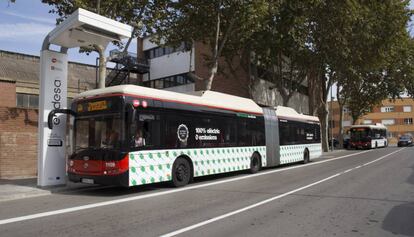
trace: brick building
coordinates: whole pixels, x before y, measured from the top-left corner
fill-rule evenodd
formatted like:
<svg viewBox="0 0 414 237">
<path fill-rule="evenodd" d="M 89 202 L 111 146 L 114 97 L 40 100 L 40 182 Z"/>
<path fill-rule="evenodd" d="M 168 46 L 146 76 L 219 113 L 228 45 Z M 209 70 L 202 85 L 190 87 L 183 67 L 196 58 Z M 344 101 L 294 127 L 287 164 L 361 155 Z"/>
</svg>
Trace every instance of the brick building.
<svg viewBox="0 0 414 237">
<path fill-rule="evenodd" d="M 37 138 L 39 90 L 39 57 L 4 51 L 0 51 L 0 178 L 20 178 L 37 176 Z M 82 91 L 95 88 L 95 67 L 88 65 L 76 63 L 69 63 L 68 68 L 68 102 L 76 94 Z"/>
<path fill-rule="evenodd" d="M 371 112 L 358 119 L 355 124 L 370 124 L 383 123 L 387 128 L 388 130 L 389 144 L 396 144 L 399 136 L 406 134 L 414 135 L 414 126 L 413 122 L 414 114 L 414 100 L 410 98 L 401 98 L 403 99 L 389 100 L 383 100 L 380 106 L 374 107 Z M 338 137 L 339 131 L 339 106 L 336 100 L 332 103 L 333 115 L 333 133 L 334 137 Z M 344 114 L 343 125 L 346 131 L 353 123 L 350 112 L 347 108 L 344 108 Z"/>
<path fill-rule="evenodd" d="M 207 78 L 209 73 L 205 56 L 210 54 L 210 51 L 204 43 L 197 42 L 191 46 L 183 44 L 176 49 L 168 47 L 160 46 L 152 42 L 149 36 L 138 41 L 138 55 L 149 60 L 150 66 L 149 74 L 143 74 L 143 85 L 154 88 L 170 90 L 180 92 L 190 92 L 199 90 L 203 88 L 203 81 L 193 80 L 187 76 L 188 72 L 192 72 L 198 76 L 203 78 Z M 271 82 L 261 79 L 252 81 L 249 74 L 236 59 L 231 62 L 232 70 L 224 60 L 219 60 L 219 72 L 217 73 L 212 85 L 212 90 L 243 97 L 248 97 L 254 100 L 258 104 L 266 106 L 273 106 L 282 105 L 282 98 L 277 89 L 270 89 L 275 87 Z M 303 84 L 298 86 L 300 92 L 295 92 L 290 100 L 288 105 L 300 113 L 309 114 L 309 100 L 306 79 Z"/>
</svg>

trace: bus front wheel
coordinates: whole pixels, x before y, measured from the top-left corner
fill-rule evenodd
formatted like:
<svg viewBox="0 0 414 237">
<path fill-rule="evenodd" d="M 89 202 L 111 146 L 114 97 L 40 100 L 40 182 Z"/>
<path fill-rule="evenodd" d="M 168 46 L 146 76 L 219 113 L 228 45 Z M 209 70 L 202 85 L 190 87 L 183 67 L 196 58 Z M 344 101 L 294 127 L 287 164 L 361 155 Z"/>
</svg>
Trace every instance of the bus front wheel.
<svg viewBox="0 0 414 237">
<path fill-rule="evenodd" d="M 192 174 L 191 167 L 187 159 L 183 158 L 177 158 L 177 159 L 174 163 L 172 169 L 172 185 L 175 187 L 181 187 L 186 185 L 190 182 Z"/>
<path fill-rule="evenodd" d="M 260 156 L 258 154 L 254 153 L 251 158 L 250 169 L 249 171 L 251 174 L 258 173 L 256 172 L 260 171 L 261 167 Z"/>
</svg>

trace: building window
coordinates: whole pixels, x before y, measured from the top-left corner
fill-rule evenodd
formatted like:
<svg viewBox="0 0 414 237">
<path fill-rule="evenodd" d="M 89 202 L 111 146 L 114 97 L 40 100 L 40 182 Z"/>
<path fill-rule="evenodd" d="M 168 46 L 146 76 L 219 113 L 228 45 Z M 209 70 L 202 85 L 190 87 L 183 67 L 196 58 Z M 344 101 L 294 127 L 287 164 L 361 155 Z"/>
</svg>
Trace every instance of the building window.
<svg viewBox="0 0 414 237">
<path fill-rule="evenodd" d="M 350 113 L 350 109 L 347 107 L 343 107 L 343 113 Z"/>
<path fill-rule="evenodd" d="M 372 124 L 372 120 L 368 119 L 367 119 L 363 121 L 363 124 Z"/>
<path fill-rule="evenodd" d="M 403 106 L 403 112 L 412 112 L 412 106 Z"/>
<path fill-rule="evenodd" d="M 385 107 L 381 107 L 381 112 L 394 112 L 394 106 L 383 106 Z"/>
<path fill-rule="evenodd" d="M 389 137 L 387 138 L 398 138 L 398 133 L 396 132 L 388 132 L 387 136 Z"/>
<path fill-rule="evenodd" d="M 21 108 L 25 108 L 38 109 L 39 107 L 39 96 L 36 94 L 32 94 L 16 93 L 16 107 Z M 70 108 L 73 99 L 68 97 L 67 100 L 67 108 Z"/>
<path fill-rule="evenodd" d="M 343 126 L 343 127 L 350 126 L 351 126 L 351 121 L 349 120 L 345 120 L 342 122 Z"/>
<path fill-rule="evenodd" d="M 185 74 L 181 74 L 153 80 L 145 81 L 143 82 L 143 86 L 159 89 L 162 89 L 172 87 L 193 83 L 194 81 L 188 77 L 186 73 Z"/>
<path fill-rule="evenodd" d="M 382 122 L 383 125 L 394 125 L 395 123 L 395 119 L 383 119 Z"/>
<path fill-rule="evenodd" d="M 409 125 L 413 124 L 413 118 L 404 118 L 404 124 Z"/>
<path fill-rule="evenodd" d="M 29 94 L 17 93 L 16 96 L 16 107 L 25 108 L 32 108 L 37 109 L 39 105 L 39 96 L 35 94 Z"/>
<path fill-rule="evenodd" d="M 147 59 L 151 59 L 174 53 L 176 52 L 180 52 L 189 51 L 191 46 L 190 45 L 183 42 L 177 48 L 167 47 L 158 47 L 147 50 L 144 52 L 146 56 Z"/>
</svg>

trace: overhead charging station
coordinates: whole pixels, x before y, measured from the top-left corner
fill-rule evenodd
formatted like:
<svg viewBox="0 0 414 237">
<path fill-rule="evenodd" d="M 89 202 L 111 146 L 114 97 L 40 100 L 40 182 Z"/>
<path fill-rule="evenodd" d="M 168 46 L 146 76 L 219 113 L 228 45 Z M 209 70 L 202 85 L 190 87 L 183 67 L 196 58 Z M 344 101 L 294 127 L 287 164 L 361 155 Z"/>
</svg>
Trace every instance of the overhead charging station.
<svg viewBox="0 0 414 237">
<path fill-rule="evenodd" d="M 47 35 L 43 43 L 40 56 L 40 88 L 38 138 L 38 176 L 37 185 L 43 187 L 57 185 L 61 185 L 66 183 L 66 141 L 67 115 L 63 114 L 55 115 L 52 120 L 53 126 L 50 130 L 47 121 L 50 111 L 56 109 L 66 109 L 67 105 L 68 63 L 68 57 L 67 52 L 69 48 L 88 47 L 95 45 L 101 46 L 106 48 L 109 42 L 116 41 L 132 37 L 132 31 L 133 27 L 80 8 L 79 8 Z M 49 49 L 51 45 L 55 45 L 60 46 L 60 52 Z"/>
</svg>

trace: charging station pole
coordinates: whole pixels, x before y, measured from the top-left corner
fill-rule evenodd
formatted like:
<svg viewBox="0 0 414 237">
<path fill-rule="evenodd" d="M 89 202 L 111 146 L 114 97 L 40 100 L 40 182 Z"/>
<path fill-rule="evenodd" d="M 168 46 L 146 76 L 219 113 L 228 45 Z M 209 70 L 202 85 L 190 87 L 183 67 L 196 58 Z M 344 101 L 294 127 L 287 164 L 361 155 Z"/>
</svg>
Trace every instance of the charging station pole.
<svg viewBox="0 0 414 237">
<path fill-rule="evenodd" d="M 49 129 L 47 122 L 48 116 L 51 111 L 55 109 L 66 109 L 67 103 L 68 57 L 67 52 L 68 48 L 81 47 L 89 47 L 92 45 L 107 46 L 109 42 L 121 40 L 132 36 L 132 27 L 105 17 L 79 8 L 47 35 L 43 42 L 40 59 L 40 91 L 38 133 L 38 178 L 37 183 L 40 187 L 66 184 L 66 126 L 67 116 L 64 114 L 55 115 L 52 120 L 53 128 Z M 60 52 L 49 50 L 51 44 L 57 45 L 61 47 Z"/>
<path fill-rule="evenodd" d="M 62 109 L 67 107 L 67 80 L 68 60 L 67 49 L 62 47 L 61 53 L 49 50 L 49 44 L 45 43 L 41 51 L 40 86 L 39 114 L 38 135 L 39 136 L 38 143 L 38 155 L 39 159 L 38 166 L 38 186 L 60 185 L 66 183 L 66 177 L 65 173 L 66 167 L 66 115 L 62 114 L 53 118 L 53 129 L 49 129 L 47 125 L 47 120 L 49 112 L 54 109 Z"/>
</svg>

